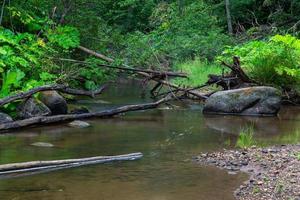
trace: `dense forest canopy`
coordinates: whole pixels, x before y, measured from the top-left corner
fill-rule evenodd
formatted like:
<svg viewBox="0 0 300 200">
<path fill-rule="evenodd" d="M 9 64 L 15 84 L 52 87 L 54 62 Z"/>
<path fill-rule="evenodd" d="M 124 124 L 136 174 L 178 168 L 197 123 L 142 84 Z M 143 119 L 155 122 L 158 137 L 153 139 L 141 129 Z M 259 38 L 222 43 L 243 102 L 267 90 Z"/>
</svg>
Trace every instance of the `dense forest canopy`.
<svg viewBox="0 0 300 200">
<path fill-rule="evenodd" d="M 2 0 L 0 20 L 1 25 L 0 34 L 0 68 L 2 75 L 1 96 L 6 96 L 19 90 L 27 90 L 33 87 L 53 82 L 64 83 L 91 90 L 96 88 L 101 83 L 115 78 L 117 74 L 115 70 L 100 68 L 95 65 L 104 62 L 93 58 L 77 49 L 79 45 L 95 50 L 115 59 L 114 65 L 124 63 L 134 67 L 153 69 L 182 70 L 191 74 L 193 80 L 178 82 L 182 84 L 196 85 L 204 81 L 201 77 L 212 71 L 221 73 L 219 59 L 227 60 L 235 54 L 240 54 L 243 65 L 250 75 L 255 79 L 266 84 L 289 87 L 300 80 L 299 61 L 300 48 L 298 39 L 300 27 L 300 1 L 296 0 L 201 0 L 197 1 L 185 0 L 79 0 Z M 63 61 L 69 58 L 90 62 L 89 66 Z M 271 38 L 276 35 L 282 35 L 281 40 L 279 36 Z"/>
</svg>

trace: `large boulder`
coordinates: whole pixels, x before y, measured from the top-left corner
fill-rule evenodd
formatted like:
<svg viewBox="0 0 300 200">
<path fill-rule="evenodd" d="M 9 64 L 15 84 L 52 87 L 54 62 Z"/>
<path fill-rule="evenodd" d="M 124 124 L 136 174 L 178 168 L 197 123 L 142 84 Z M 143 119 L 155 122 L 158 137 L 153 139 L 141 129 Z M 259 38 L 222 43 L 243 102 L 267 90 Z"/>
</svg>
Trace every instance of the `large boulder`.
<svg viewBox="0 0 300 200">
<path fill-rule="evenodd" d="M 58 92 L 54 91 L 43 91 L 45 92 L 41 92 L 39 97 L 42 102 L 51 110 L 52 115 L 54 115 L 67 114 L 68 110 L 67 102 L 66 101 Z"/>
<path fill-rule="evenodd" d="M 49 108 L 43 103 L 33 98 L 31 98 L 24 100 L 17 108 L 17 114 L 18 118 L 25 119 L 26 119 L 38 116 L 46 116 L 51 114 L 51 112 Z"/>
<path fill-rule="evenodd" d="M 0 124 L 5 123 L 12 122 L 13 120 L 10 116 L 4 113 L 0 112 Z"/>
<path fill-rule="evenodd" d="M 239 89 L 223 91 L 217 92 L 210 96 L 206 101 L 203 111 L 204 113 L 213 114 L 228 114 L 243 115 L 266 116 L 270 116 L 275 115 L 279 112 L 281 104 L 281 92 L 273 87 L 268 87 L 263 86 L 259 87 L 251 87 Z"/>
</svg>

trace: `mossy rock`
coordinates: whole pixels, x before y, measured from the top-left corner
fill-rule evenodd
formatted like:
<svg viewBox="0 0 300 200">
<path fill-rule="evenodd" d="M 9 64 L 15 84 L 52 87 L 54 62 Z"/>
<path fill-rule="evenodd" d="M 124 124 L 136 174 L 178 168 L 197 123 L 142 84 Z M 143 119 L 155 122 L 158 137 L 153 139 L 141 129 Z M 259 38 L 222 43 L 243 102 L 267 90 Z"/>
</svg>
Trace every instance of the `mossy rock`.
<svg viewBox="0 0 300 200">
<path fill-rule="evenodd" d="M 281 93 L 278 89 L 271 87 L 262 86 L 258 87 L 251 87 L 239 89 L 216 92 L 207 99 L 204 107 L 203 112 L 207 114 L 226 114 L 243 115 L 266 116 L 271 116 L 275 115 L 279 112 L 281 104 Z"/>
</svg>

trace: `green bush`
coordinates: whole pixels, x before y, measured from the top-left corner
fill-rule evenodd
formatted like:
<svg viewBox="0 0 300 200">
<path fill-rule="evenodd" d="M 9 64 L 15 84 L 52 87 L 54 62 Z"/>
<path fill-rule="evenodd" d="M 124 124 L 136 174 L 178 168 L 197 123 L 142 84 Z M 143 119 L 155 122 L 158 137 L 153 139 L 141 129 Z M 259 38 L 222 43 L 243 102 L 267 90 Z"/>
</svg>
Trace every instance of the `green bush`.
<svg viewBox="0 0 300 200">
<path fill-rule="evenodd" d="M 276 35 L 265 41 L 252 41 L 245 44 L 234 47 L 230 47 L 224 51 L 222 56 L 218 59 L 230 61 L 232 56 L 236 55 L 241 58 L 242 65 L 251 78 L 258 82 L 262 84 L 275 86 L 280 87 L 284 89 L 297 89 L 300 82 L 300 40 L 290 35 Z"/>
<path fill-rule="evenodd" d="M 53 58 L 63 54 L 61 52 L 69 53 L 69 50 L 79 45 L 79 35 L 77 29 L 67 26 L 49 26 L 54 24 L 45 18 L 35 18 L 36 16 L 24 10 L 11 7 L 9 9 L 12 13 L 13 18 L 19 26 L 19 31 L 13 31 L 7 28 L 0 26 L 0 73 L 2 77 L 2 81 L 0 85 L 0 97 L 4 97 L 19 91 L 25 91 L 34 87 L 50 83 L 54 83 L 58 79 L 62 81 L 65 73 L 58 72 L 59 68 Z M 24 32 L 20 31 L 24 28 Z M 39 30 L 39 34 L 35 33 Z"/>
<path fill-rule="evenodd" d="M 212 13 L 211 7 L 201 1 L 197 1 L 186 6 L 184 10 L 181 14 L 176 3 L 169 3 L 163 2 L 158 4 L 151 17 L 151 23 L 154 28 L 151 32 L 145 33 L 138 31 L 128 34 L 124 43 L 125 48 L 121 56 L 126 58 L 129 64 L 136 64 L 148 67 L 152 67 L 158 68 L 162 66 L 166 68 L 171 67 L 174 62 L 183 61 L 198 57 L 210 60 L 223 51 L 223 46 L 232 43 L 230 37 L 222 33 L 222 28 L 218 27 L 218 20 Z"/>
</svg>

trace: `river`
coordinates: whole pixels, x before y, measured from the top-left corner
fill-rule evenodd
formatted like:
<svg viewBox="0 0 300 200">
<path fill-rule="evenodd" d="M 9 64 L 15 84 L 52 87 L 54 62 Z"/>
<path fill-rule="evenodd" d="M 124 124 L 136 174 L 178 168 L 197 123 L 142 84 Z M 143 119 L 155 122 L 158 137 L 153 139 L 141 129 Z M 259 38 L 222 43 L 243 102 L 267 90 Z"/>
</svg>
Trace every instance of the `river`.
<svg viewBox="0 0 300 200">
<path fill-rule="evenodd" d="M 86 120 L 93 126 L 83 129 L 72 128 L 63 124 L 26 129 L 7 134 L 0 135 L 0 164 L 36 160 L 45 160 L 88 157 L 102 155 L 114 155 L 135 152 L 141 152 L 145 155 L 141 160 L 135 161 L 95 165 L 76 168 L 66 169 L 39 174 L 0 178 L 0 199 L 7 200 L 111 200 L 227 200 L 234 200 L 233 191 L 247 178 L 246 174 L 240 173 L 233 175 L 214 167 L 201 166 L 193 162 L 193 157 L 203 152 L 221 150 L 225 148 L 234 148 L 239 133 L 243 128 L 251 126 L 254 130 L 254 139 L 258 145 L 265 145 L 291 143 L 300 141 L 300 109 L 296 107 L 283 107 L 278 117 L 256 118 L 228 116 L 203 116 L 201 112 L 202 108 L 201 104 L 194 102 L 182 102 L 172 106 L 163 106 L 158 109 L 153 110 L 130 113 L 109 119 L 100 119 Z M 140 94 L 141 89 L 139 85 L 124 84 L 118 87 L 112 87 L 97 99 L 80 99 L 76 104 L 84 105 L 93 110 L 101 110 L 127 104 L 132 104 L 150 101 L 150 99 L 141 99 Z M 31 146 L 36 142 L 49 142 L 55 146 L 50 148 Z"/>
</svg>

